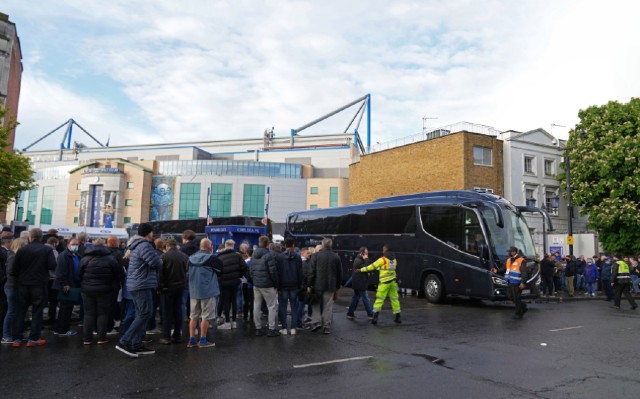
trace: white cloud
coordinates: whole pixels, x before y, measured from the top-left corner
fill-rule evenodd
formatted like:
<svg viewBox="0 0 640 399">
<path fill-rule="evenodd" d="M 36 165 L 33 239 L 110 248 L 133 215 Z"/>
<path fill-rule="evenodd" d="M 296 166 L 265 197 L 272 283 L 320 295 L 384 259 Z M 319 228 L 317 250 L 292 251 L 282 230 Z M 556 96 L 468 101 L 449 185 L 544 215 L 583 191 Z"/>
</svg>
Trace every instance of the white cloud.
<svg viewBox="0 0 640 399">
<path fill-rule="evenodd" d="M 218 2 L 194 1 L 184 5 L 171 1 L 118 1 L 88 4 L 79 0 L 58 1 L 34 10 L 13 0 L 13 8 L 29 21 L 30 30 L 18 29 L 24 43 L 35 42 L 38 76 L 26 69 L 20 116 L 23 126 L 57 126 L 62 115 L 72 114 L 113 132 L 113 138 L 149 142 L 259 136 L 265 127 L 275 125 L 279 136 L 366 93 L 372 93 L 374 142 L 420 132 L 423 115 L 439 117 L 429 125 L 443 125 L 464 120 L 507 129 L 527 130 L 542 127 L 549 130 L 551 122 L 567 126 L 553 131 L 562 136 L 577 120 L 578 109 L 612 100 L 626 101 L 640 90 L 640 28 L 634 20 L 639 11 L 636 2 L 559 1 L 555 2 L 453 1 L 328 1 L 323 3 L 276 1 L 258 4 L 250 1 Z M 123 114 L 122 105 L 89 97 L 90 88 L 72 86 L 73 72 L 79 69 L 107 77 L 122 87 L 122 92 L 137 107 L 132 115 Z M 337 132 L 345 128 L 351 113 L 313 128 L 309 132 Z M 69 46 L 67 54 L 46 53 L 45 31 Z M 47 57 L 70 57 L 70 71 L 46 70 Z M 66 98 L 67 106 L 48 109 L 41 93 L 43 85 L 54 96 Z M 83 34 L 77 38 L 65 36 L 65 25 L 76 26 Z M 139 119 L 139 112 L 147 122 L 147 128 L 135 128 Z M 49 83 L 61 80 L 62 72 L 71 86 Z"/>
</svg>

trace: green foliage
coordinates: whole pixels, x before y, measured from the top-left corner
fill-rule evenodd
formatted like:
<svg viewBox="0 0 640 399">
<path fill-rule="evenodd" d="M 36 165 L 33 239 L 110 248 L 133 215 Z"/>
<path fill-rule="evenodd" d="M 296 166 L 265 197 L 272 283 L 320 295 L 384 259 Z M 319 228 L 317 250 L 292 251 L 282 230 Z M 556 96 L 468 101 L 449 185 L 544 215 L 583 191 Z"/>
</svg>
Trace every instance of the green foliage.
<svg viewBox="0 0 640 399">
<path fill-rule="evenodd" d="M 4 150 L 9 146 L 9 134 L 12 128 L 16 126 L 16 121 L 11 121 L 7 127 L 0 126 L 0 209 L 4 209 L 9 202 L 15 199 L 20 192 L 28 190 L 34 187 L 33 171 L 29 159 L 17 151 L 8 151 Z M 7 113 L 5 108 L 0 107 L 0 119 L 4 118 Z"/>
<path fill-rule="evenodd" d="M 602 106 L 593 106 L 579 112 L 580 121 L 570 133 L 567 148 L 570 158 L 571 185 L 574 205 L 583 206 L 582 214 L 588 214 L 591 227 L 598 231 L 605 250 L 640 254 L 640 99 L 633 97 L 629 103 L 610 102 Z M 566 176 L 562 174 L 557 177 L 566 185 Z"/>
</svg>

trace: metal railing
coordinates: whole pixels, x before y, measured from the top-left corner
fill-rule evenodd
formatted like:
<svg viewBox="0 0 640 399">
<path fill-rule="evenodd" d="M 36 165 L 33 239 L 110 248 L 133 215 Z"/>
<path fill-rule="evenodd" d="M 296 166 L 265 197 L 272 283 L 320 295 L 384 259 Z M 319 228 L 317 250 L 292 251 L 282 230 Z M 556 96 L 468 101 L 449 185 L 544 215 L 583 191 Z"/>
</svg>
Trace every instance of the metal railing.
<svg viewBox="0 0 640 399">
<path fill-rule="evenodd" d="M 501 132 L 490 126 L 466 122 L 460 122 L 453 124 L 441 127 L 424 131 L 419 133 L 392 140 L 378 144 L 372 146 L 371 152 L 377 152 L 392 148 L 433 139 L 462 131 L 492 136 L 496 136 Z"/>
</svg>

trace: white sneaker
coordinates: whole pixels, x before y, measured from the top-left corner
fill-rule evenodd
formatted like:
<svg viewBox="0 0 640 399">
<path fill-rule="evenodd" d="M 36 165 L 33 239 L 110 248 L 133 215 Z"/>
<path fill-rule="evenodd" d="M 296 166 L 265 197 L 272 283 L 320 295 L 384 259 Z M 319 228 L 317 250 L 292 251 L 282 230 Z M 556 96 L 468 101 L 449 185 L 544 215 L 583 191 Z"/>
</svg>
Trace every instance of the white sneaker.
<svg viewBox="0 0 640 399">
<path fill-rule="evenodd" d="M 292 328 L 289 333 L 290 333 L 291 336 L 296 335 L 296 329 L 294 328 Z"/>
<path fill-rule="evenodd" d="M 237 328 L 237 324 L 236 321 L 231 321 L 231 327 L 232 329 L 236 329 Z"/>
<path fill-rule="evenodd" d="M 287 335 L 288 333 L 287 329 L 284 329 L 284 328 L 280 330 L 280 335 Z"/>
<path fill-rule="evenodd" d="M 216 327 L 220 330 L 231 330 L 231 328 L 232 328 L 230 323 L 224 323 Z"/>
</svg>

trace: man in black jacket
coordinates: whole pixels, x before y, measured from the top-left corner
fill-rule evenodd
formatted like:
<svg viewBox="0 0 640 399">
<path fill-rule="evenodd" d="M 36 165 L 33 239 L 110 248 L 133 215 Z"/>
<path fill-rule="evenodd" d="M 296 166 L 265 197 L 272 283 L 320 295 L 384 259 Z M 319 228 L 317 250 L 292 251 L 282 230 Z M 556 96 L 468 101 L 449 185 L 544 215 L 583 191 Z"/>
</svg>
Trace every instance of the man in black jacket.
<svg viewBox="0 0 640 399">
<path fill-rule="evenodd" d="M 168 239 L 165 243 L 166 251 L 161 257 L 163 264 L 159 278 L 159 288 L 161 296 L 161 306 L 163 314 L 163 337 L 158 341 L 162 344 L 179 343 L 182 339 L 183 320 L 181 303 L 183 294 L 186 284 L 186 276 L 189 257 L 177 248 L 177 242 L 173 239 Z M 173 328 L 173 336 L 170 334 Z"/>
<path fill-rule="evenodd" d="M 370 321 L 373 317 L 373 311 L 371 302 L 367 292 L 369 281 L 369 273 L 364 273 L 356 272 L 355 270 L 368 266 L 371 262 L 368 256 L 368 247 L 361 247 L 358 255 L 355 259 L 353 264 L 352 285 L 354 292 L 351 302 L 347 312 L 347 319 L 354 319 L 355 315 L 354 313 L 361 298 L 367 314 Z"/>
<path fill-rule="evenodd" d="M 16 317 L 14 322 L 15 336 L 22 337 L 25 317 L 28 307 L 32 306 L 32 313 L 31 330 L 27 344 L 28 347 L 42 346 L 47 342 L 41 337 L 43 310 L 47 302 L 47 286 L 49 279 L 49 271 L 55 269 L 56 264 L 52 248 L 42 244 L 42 231 L 38 228 L 34 228 L 29 231 L 29 244 L 21 249 L 16 253 L 12 275 L 16 279 L 17 301 Z M 21 342 L 14 340 L 12 347 L 21 347 Z"/>
<path fill-rule="evenodd" d="M 293 238 L 287 237 L 284 242 L 286 248 L 284 252 L 276 256 L 276 260 L 279 278 L 278 294 L 279 308 L 279 317 L 282 327 L 280 333 L 284 335 L 288 334 L 295 335 L 298 322 L 298 297 L 299 291 L 302 286 L 303 277 L 302 262 L 301 256 L 295 252 L 295 243 Z M 291 309 L 291 325 L 289 330 L 287 322 L 287 306 L 289 305 Z"/>
<path fill-rule="evenodd" d="M 277 292 L 275 287 L 279 287 L 279 282 L 276 262 L 271 252 L 266 248 L 269 244 L 269 239 L 265 236 L 259 237 L 259 247 L 252 253 L 250 272 L 251 278 L 253 282 L 254 298 L 254 320 L 257 336 L 266 334 L 262 331 L 261 310 L 263 299 L 266 303 L 268 311 L 268 326 L 269 330 L 267 334 L 270 337 L 276 337 L 280 335 L 276 328 L 277 302 Z"/>
<path fill-rule="evenodd" d="M 331 326 L 333 305 L 342 282 L 342 265 L 339 256 L 331 250 L 333 240 L 326 238 L 322 240 L 322 250 L 312 257 L 311 266 L 311 273 L 309 281 L 308 292 L 313 294 L 313 307 L 312 326 L 311 331 L 315 332 L 324 327 L 323 334 L 331 334 Z M 321 302 L 323 306 L 322 313 L 320 307 Z"/>
<path fill-rule="evenodd" d="M 228 330 L 237 327 L 236 321 L 237 317 L 237 303 L 236 298 L 241 278 L 246 274 L 246 263 L 242 255 L 235 251 L 235 242 L 232 240 L 226 240 L 224 249 L 218 253 L 218 258 L 222 263 L 222 269 L 219 278 L 221 294 L 219 312 L 219 316 L 224 314 L 224 324 L 218 326 L 218 330 Z"/>
</svg>

